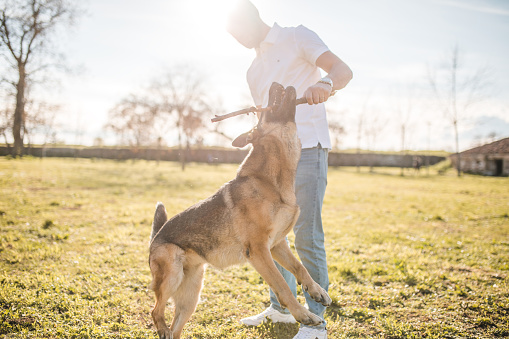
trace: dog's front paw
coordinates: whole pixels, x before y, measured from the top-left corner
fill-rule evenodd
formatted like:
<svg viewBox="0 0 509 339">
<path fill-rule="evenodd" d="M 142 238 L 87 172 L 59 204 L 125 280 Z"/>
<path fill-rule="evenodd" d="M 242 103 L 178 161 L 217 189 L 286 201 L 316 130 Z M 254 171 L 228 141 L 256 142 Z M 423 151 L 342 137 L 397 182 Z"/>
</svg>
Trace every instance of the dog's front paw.
<svg viewBox="0 0 509 339">
<path fill-rule="evenodd" d="M 315 283 L 312 287 L 308 288 L 307 289 L 307 285 L 304 289 L 310 295 L 312 299 L 321 304 L 324 306 L 330 306 L 332 300 L 326 291 L 321 287 L 317 284 Z"/>
<path fill-rule="evenodd" d="M 173 339 L 173 336 L 169 328 L 165 328 L 157 331 L 158 333 L 159 339 Z"/>
<path fill-rule="evenodd" d="M 309 326 L 318 326 L 322 324 L 323 320 L 318 316 L 312 313 L 303 307 L 299 315 L 294 315 L 295 319 L 300 323 Z"/>
</svg>

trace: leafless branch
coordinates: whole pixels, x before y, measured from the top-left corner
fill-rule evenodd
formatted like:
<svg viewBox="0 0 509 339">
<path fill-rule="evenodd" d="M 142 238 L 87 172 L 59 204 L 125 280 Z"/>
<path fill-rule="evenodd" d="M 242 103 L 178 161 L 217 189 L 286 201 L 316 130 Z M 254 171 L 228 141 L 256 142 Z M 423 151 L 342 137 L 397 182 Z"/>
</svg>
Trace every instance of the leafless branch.
<svg viewBox="0 0 509 339">
<path fill-rule="evenodd" d="M 452 124 L 454 130 L 456 154 L 458 154 L 457 165 L 458 177 L 461 173 L 459 154 L 459 145 L 458 124 L 463 123 L 467 116 L 468 112 L 472 105 L 482 100 L 486 87 L 486 81 L 489 77 L 486 68 L 479 68 L 469 75 L 463 64 L 462 54 L 457 44 L 451 50 L 444 67 L 438 67 L 433 70 L 433 76 L 429 76 L 431 88 L 437 102 L 443 111 L 445 116 Z M 442 79 L 438 78 L 442 74 Z"/>
</svg>

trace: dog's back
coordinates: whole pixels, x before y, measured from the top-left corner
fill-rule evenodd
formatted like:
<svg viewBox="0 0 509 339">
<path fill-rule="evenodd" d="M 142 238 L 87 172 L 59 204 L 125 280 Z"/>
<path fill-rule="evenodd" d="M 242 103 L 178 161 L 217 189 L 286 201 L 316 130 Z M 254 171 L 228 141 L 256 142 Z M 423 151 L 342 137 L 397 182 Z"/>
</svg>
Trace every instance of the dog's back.
<svg viewBox="0 0 509 339">
<path fill-rule="evenodd" d="M 208 254 L 215 249 L 220 246 L 221 242 L 226 241 L 227 233 L 230 233 L 227 229 L 231 223 L 231 215 L 228 210 L 224 197 L 225 185 L 212 196 L 192 206 L 168 220 L 164 224 L 159 231 L 153 238 L 151 247 L 155 247 L 161 244 L 171 243 L 176 245 L 184 250 L 191 250 L 195 252 L 206 260 L 208 260 Z"/>
</svg>

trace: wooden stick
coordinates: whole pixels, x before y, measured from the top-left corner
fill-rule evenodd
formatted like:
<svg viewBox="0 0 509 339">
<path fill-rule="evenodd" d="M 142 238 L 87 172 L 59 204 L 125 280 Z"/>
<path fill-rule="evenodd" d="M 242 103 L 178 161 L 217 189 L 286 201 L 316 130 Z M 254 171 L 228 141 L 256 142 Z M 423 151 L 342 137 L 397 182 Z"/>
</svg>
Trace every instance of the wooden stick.
<svg viewBox="0 0 509 339">
<path fill-rule="evenodd" d="M 263 108 L 258 108 L 253 106 L 248 108 L 247 108 L 226 114 L 222 115 L 215 115 L 215 117 L 211 119 L 211 122 L 217 122 L 236 116 L 244 114 L 248 114 L 252 113 L 263 112 L 269 110 L 273 108 L 274 107 L 270 106 Z M 303 97 L 296 100 L 296 105 L 304 104 L 307 103 L 307 98 Z M 336 91 L 333 91 L 330 96 L 334 95 Z"/>
</svg>

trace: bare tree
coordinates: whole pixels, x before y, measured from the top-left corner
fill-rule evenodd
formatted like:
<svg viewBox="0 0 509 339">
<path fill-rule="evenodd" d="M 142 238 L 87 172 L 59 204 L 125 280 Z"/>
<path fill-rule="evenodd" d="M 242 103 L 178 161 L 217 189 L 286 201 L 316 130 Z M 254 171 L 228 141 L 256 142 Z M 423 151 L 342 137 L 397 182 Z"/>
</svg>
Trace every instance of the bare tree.
<svg viewBox="0 0 509 339">
<path fill-rule="evenodd" d="M 161 78 L 154 81 L 151 87 L 152 92 L 158 104 L 159 110 L 162 114 L 166 113 L 174 118 L 178 139 L 178 143 L 182 170 L 184 170 L 189 156 L 190 149 L 190 145 L 198 140 L 202 136 L 199 132 L 204 129 L 204 114 L 211 110 L 207 104 L 205 86 L 202 75 L 195 69 L 189 66 L 181 66 L 167 72 Z"/>
<path fill-rule="evenodd" d="M 361 114 L 358 115 L 357 128 L 357 147 L 356 154 L 357 152 L 356 166 L 357 172 L 360 172 L 360 159 L 361 143 L 364 125 L 365 113 L 365 109 L 363 109 L 361 113 Z"/>
<path fill-rule="evenodd" d="M 55 139 L 56 113 L 60 110 L 60 106 L 43 101 L 37 100 L 27 100 L 25 107 L 25 114 L 23 128 L 22 139 L 27 141 L 30 146 L 32 144 L 33 138 L 36 134 L 42 136 L 42 143 L 45 145 Z"/>
<path fill-rule="evenodd" d="M 151 140 L 153 136 L 151 132 L 158 112 L 157 107 L 150 103 L 148 99 L 134 95 L 131 95 L 123 100 L 110 110 L 108 121 L 106 128 L 111 130 L 120 137 L 119 143 L 124 143 L 130 146 L 138 148 L 143 145 L 147 145 Z"/>
<path fill-rule="evenodd" d="M 331 132 L 333 141 L 334 141 L 334 145 L 333 148 L 338 149 L 340 148 L 341 142 L 341 137 L 345 135 L 346 131 L 343 125 L 337 121 L 334 120 L 329 122 L 329 128 Z"/>
<path fill-rule="evenodd" d="M 27 100 L 27 85 L 34 80 L 35 75 L 58 65 L 58 56 L 54 53 L 55 49 L 52 43 L 60 26 L 66 26 L 72 24 L 77 12 L 75 3 L 65 0 L 0 0 L 0 57 L 8 62 L 9 74 L 1 79 L 12 86 L 15 99 L 15 106 L 12 119 L 12 130 L 14 142 L 14 154 L 19 156 L 23 155 L 23 133 L 26 117 L 25 113 Z"/>
<path fill-rule="evenodd" d="M 357 142 L 357 152 L 356 166 L 357 172 L 360 172 L 360 159 L 361 147 L 362 137 L 365 133 L 366 123 L 366 118 L 368 114 L 369 106 L 369 102 L 372 95 L 372 90 L 370 90 L 363 99 L 360 112 L 357 115 L 357 138 L 356 136 Z"/>
<path fill-rule="evenodd" d="M 192 143 L 197 144 L 203 144 L 203 134 L 199 133 L 199 131 L 204 129 L 203 116 L 205 112 L 204 110 L 199 111 L 191 110 L 183 117 L 182 122 L 182 130 L 186 139 L 186 149 L 189 150 Z"/>
<path fill-rule="evenodd" d="M 416 95 L 415 88 L 411 86 L 407 88 L 405 95 L 399 95 L 399 102 L 397 106 L 397 116 L 400 124 L 401 142 L 401 153 L 405 155 L 407 146 L 406 144 L 407 140 L 407 134 L 411 125 L 415 109 L 416 109 Z M 401 170 L 401 175 L 404 176 L 404 168 L 402 165 Z"/>
<path fill-rule="evenodd" d="M 211 132 L 205 128 L 205 114 L 215 110 L 214 106 L 209 104 L 205 90 L 203 78 L 199 72 L 189 66 L 174 67 L 174 69 L 153 80 L 151 86 L 141 90 L 139 95 L 131 95 L 123 100 L 111 110 L 106 128 L 110 129 L 121 138 L 121 142 L 126 142 L 132 146 L 138 146 L 154 143 L 160 148 L 163 141 L 168 134 L 176 133 L 178 140 L 179 151 L 182 168 L 184 171 L 192 144 L 203 144 L 203 136 L 205 132 Z"/>
<path fill-rule="evenodd" d="M 488 72 L 487 68 L 479 68 L 471 72 L 466 73 L 458 46 L 456 44 L 451 51 L 448 59 L 442 67 L 432 69 L 428 68 L 428 78 L 435 97 L 444 115 L 450 122 L 453 126 L 455 141 L 457 175 L 461 177 L 461 162 L 459 150 L 459 138 L 458 125 L 464 122 L 468 112 L 472 105 L 482 100 L 487 83 L 488 77 Z"/>
<path fill-rule="evenodd" d="M 104 145 L 104 140 L 103 138 L 98 136 L 99 137 L 95 137 L 93 141 L 93 146 L 98 147 L 103 147 Z"/>
<path fill-rule="evenodd" d="M 365 133 L 368 143 L 368 149 L 374 150 L 376 146 L 381 132 L 385 129 L 387 125 L 388 119 L 381 116 L 375 113 L 369 116 L 366 122 Z"/>
<path fill-rule="evenodd" d="M 225 124 L 229 122 L 226 119 L 225 121 L 212 124 L 208 130 L 210 133 L 215 135 L 219 137 L 217 143 L 220 144 L 223 142 L 231 142 L 235 136 L 228 134 L 225 130 Z M 208 98 L 208 113 L 210 117 L 214 117 L 216 115 L 220 115 L 225 113 L 224 105 L 222 100 L 220 97 Z M 241 105 L 238 107 L 244 107 L 254 106 L 250 101 L 246 104 Z M 239 121 L 245 120 L 247 116 L 239 116 Z"/>
<path fill-rule="evenodd" d="M 207 129 L 211 134 L 217 136 L 216 143 L 217 145 L 230 146 L 232 141 L 238 136 L 230 133 L 236 133 L 240 132 L 236 126 L 245 126 L 246 129 L 257 124 L 258 120 L 257 113 L 242 115 L 238 116 L 234 119 L 221 121 L 213 124 Z M 221 97 L 208 95 L 207 98 L 208 113 L 209 117 L 213 117 L 216 115 L 221 115 L 228 112 L 224 105 Z M 230 108 L 231 111 L 243 107 L 249 107 L 254 106 L 251 95 L 247 93 L 243 93 L 240 98 L 240 99 L 236 105 Z"/>
<path fill-rule="evenodd" d="M 330 117 L 329 122 L 329 129 L 331 132 L 331 138 L 333 143 L 332 147 L 339 150 L 341 143 L 341 138 L 346 134 L 346 130 L 344 126 L 340 121 L 344 121 L 344 118 L 347 112 L 346 110 L 335 109 L 333 108 L 328 108 L 328 116 Z"/>
<path fill-rule="evenodd" d="M 372 110 L 365 118 L 365 123 L 364 132 L 366 137 L 368 149 L 373 151 L 377 144 L 378 138 L 381 132 L 385 129 L 387 125 L 388 119 L 382 116 L 375 110 Z M 370 167 L 370 172 L 374 171 L 372 163 Z"/>
<path fill-rule="evenodd" d="M 9 151 L 11 147 L 8 141 L 7 134 L 7 130 L 8 130 L 12 128 L 12 118 L 11 120 L 12 110 L 6 102 L 5 106 L 1 107 L 0 108 L 0 133 L 3 137 L 5 143 Z"/>
</svg>

